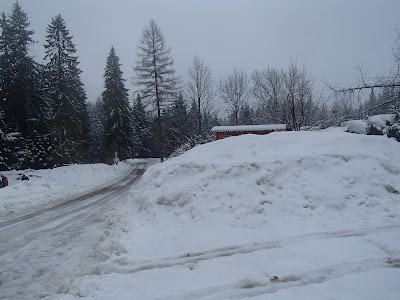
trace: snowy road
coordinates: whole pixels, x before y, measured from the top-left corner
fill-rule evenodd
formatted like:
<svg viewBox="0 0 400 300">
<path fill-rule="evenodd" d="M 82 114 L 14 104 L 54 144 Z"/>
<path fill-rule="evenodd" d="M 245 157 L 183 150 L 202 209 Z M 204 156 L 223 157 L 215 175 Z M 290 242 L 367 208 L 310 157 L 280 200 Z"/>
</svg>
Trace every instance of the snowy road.
<svg viewBox="0 0 400 300">
<path fill-rule="evenodd" d="M 119 203 L 124 201 L 129 190 L 138 180 L 144 172 L 149 163 L 138 163 L 130 173 L 112 185 L 76 198 L 57 206 L 0 223 L 0 298 L 14 299 L 27 298 L 31 299 L 43 297 L 65 291 L 65 283 L 74 276 L 85 274 L 93 271 L 84 266 L 90 266 L 90 260 L 96 261 L 96 256 L 93 250 L 107 224 L 104 214 L 108 213 Z"/>
</svg>

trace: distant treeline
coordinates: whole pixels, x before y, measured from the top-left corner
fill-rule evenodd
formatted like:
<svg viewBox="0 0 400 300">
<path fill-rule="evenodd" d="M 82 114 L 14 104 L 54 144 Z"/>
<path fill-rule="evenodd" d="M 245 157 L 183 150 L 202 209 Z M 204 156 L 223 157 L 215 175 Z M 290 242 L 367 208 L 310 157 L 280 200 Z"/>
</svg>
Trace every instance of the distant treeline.
<svg viewBox="0 0 400 300">
<path fill-rule="evenodd" d="M 223 79 L 215 80 L 209 66 L 199 57 L 194 57 L 183 80 L 175 74 L 172 57 L 161 30 L 153 19 L 144 28 L 137 50 L 137 61 L 133 62 L 137 90 L 130 95 L 126 87 L 118 57 L 113 46 L 105 59 L 104 90 L 95 103 L 87 103 L 76 47 L 61 15 L 56 15 L 48 26 L 43 64 L 36 62 L 30 52 L 30 47 L 34 42 L 27 15 L 17 1 L 8 15 L 2 13 L 0 23 L 0 170 L 35 168 L 50 168 L 73 163 L 112 163 L 116 154 L 121 159 L 155 157 L 165 158 L 182 152 L 198 144 L 213 140 L 209 130 L 215 125 L 266 124 L 283 123 L 293 130 L 330 126 L 354 116 L 366 116 L 376 113 L 398 112 L 399 86 L 395 84 L 386 84 L 379 87 L 368 87 L 369 97 L 357 97 L 355 90 L 333 91 L 335 102 L 315 88 L 314 79 L 305 67 L 299 68 L 295 62 L 291 61 L 287 70 L 274 69 L 256 70 L 249 74 L 237 69 Z M 393 74 L 392 78 L 398 78 L 398 74 Z"/>
</svg>

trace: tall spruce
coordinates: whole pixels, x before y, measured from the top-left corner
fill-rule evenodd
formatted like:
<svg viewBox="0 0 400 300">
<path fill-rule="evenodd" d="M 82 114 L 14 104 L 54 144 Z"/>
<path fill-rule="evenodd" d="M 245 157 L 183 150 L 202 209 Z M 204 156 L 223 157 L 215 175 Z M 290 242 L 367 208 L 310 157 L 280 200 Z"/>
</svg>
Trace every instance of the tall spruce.
<svg viewBox="0 0 400 300">
<path fill-rule="evenodd" d="M 136 73 L 136 83 L 140 88 L 140 92 L 143 100 L 152 105 L 157 113 L 156 124 L 156 132 L 159 142 L 159 151 L 161 162 L 164 158 L 164 142 L 162 118 L 163 111 L 168 104 L 175 98 L 177 89 L 178 79 L 175 75 L 175 71 L 173 67 L 173 60 L 170 54 L 170 49 L 166 47 L 164 38 L 160 29 L 154 20 L 151 20 L 148 25 L 144 29 L 138 45 L 137 57 L 138 56 L 134 69 Z"/>
<path fill-rule="evenodd" d="M 45 58 L 46 64 L 46 92 L 52 108 L 51 121 L 51 130 L 50 134 L 51 142 L 51 151 L 50 156 L 53 166 L 57 166 L 69 163 L 79 162 L 83 160 L 83 147 L 87 132 L 87 118 L 86 96 L 80 76 L 81 71 L 78 67 L 79 63 L 76 54 L 76 49 L 65 23 L 61 15 L 57 15 L 52 21 L 47 30 L 47 37 L 45 46 L 46 52 Z"/>
<path fill-rule="evenodd" d="M 132 132 L 131 110 L 129 106 L 128 90 L 125 87 L 123 76 L 123 74 L 120 67 L 119 58 L 116 54 L 114 48 L 112 47 L 107 58 L 107 60 L 104 77 L 105 81 L 104 86 L 105 90 L 102 94 L 102 108 L 104 120 L 105 161 L 111 163 L 116 151 L 119 159 L 125 159 L 134 156 L 134 142 Z"/>
<path fill-rule="evenodd" d="M 0 41 L 0 82 L 1 104 L 4 115 L 4 120 L 6 125 L 3 132 L 8 136 L 13 136 L 11 144 L 5 142 L 8 151 L 8 156 L 7 161 L 10 168 L 24 168 L 28 167 L 37 168 L 45 166 L 46 130 L 46 121 L 44 111 L 46 107 L 40 89 L 40 66 L 34 62 L 33 58 L 29 54 L 29 48 L 34 42 L 32 38 L 34 31 L 28 28 L 30 24 L 27 15 L 22 9 L 18 2 L 15 2 L 8 18 L 3 12 L 0 23 L 1 30 Z"/>
<path fill-rule="evenodd" d="M 0 100 L 0 171 L 10 170 L 15 164 L 17 160 L 12 136 L 16 130 L 15 125 L 12 119 L 11 109 L 12 81 L 12 76 L 13 70 L 12 65 L 11 54 L 11 35 L 9 21 L 4 12 L 3 11 L 0 21 L 1 30 L 0 41 L 0 93 L 1 91 Z"/>
</svg>

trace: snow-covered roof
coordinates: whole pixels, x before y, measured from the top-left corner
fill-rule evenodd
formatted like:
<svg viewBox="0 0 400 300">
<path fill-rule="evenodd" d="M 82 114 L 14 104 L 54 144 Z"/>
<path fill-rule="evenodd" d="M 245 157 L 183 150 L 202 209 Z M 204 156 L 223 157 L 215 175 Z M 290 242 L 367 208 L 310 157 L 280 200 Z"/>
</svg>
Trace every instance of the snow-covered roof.
<svg viewBox="0 0 400 300">
<path fill-rule="evenodd" d="M 213 132 L 242 132 L 253 131 L 251 132 L 260 131 L 266 131 L 270 130 L 279 131 L 286 130 L 286 125 L 284 124 L 271 124 L 267 125 L 249 125 L 229 126 L 215 126 L 210 130 Z"/>
</svg>

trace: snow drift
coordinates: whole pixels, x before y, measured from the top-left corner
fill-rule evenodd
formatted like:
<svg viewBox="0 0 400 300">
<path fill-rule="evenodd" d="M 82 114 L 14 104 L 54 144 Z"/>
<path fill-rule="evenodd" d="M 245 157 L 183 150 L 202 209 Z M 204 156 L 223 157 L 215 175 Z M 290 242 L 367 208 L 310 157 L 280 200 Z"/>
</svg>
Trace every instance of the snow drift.
<svg viewBox="0 0 400 300">
<path fill-rule="evenodd" d="M 143 176 L 139 189 L 132 191 L 131 197 L 139 210 L 155 218 L 169 214 L 175 216 L 179 221 L 190 220 L 194 222 L 208 220 L 223 219 L 225 225 L 251 228 L 267 222 L 281 222 L 288 219 L 304 220 L 305 218 L 321 225 L 336 224 L 338 219 L 359 223 L 368 223 L 373 215 L 383 222 L 399 216 L 400 166 L 400 144 L 384 137 L 349 134 L 337 129 L 330 129 L 320 132 L 293 132 L 273 133 L 265 136 L 245 135 L 221 140 L 194 148 L 180 157 L 172 159 L 164 163 L 150 167 Z"/>
<path fill-rule="evenodd" d="M 262 136 L 248 135 L 227 138 L 197 147 L 174 159 L 149 167 L 138 184 L 130 192 L 128 201 L 106 218 L 113 217 L 96 250 L 98 261 L 94 272 L 86 276 L 74 279 L 71 288 L 63 299 L 75 299 L 78 295 L 99 299 L 230 299 L 241 298 L 302 299 L 335 297 L 342 299 L 397 299 L 399 292 L 400 202 L 400 144 L 386 137 L 349 134 L 340 129 L 329 129 L 319 132 L 280 132 Z"/>
</svg>

